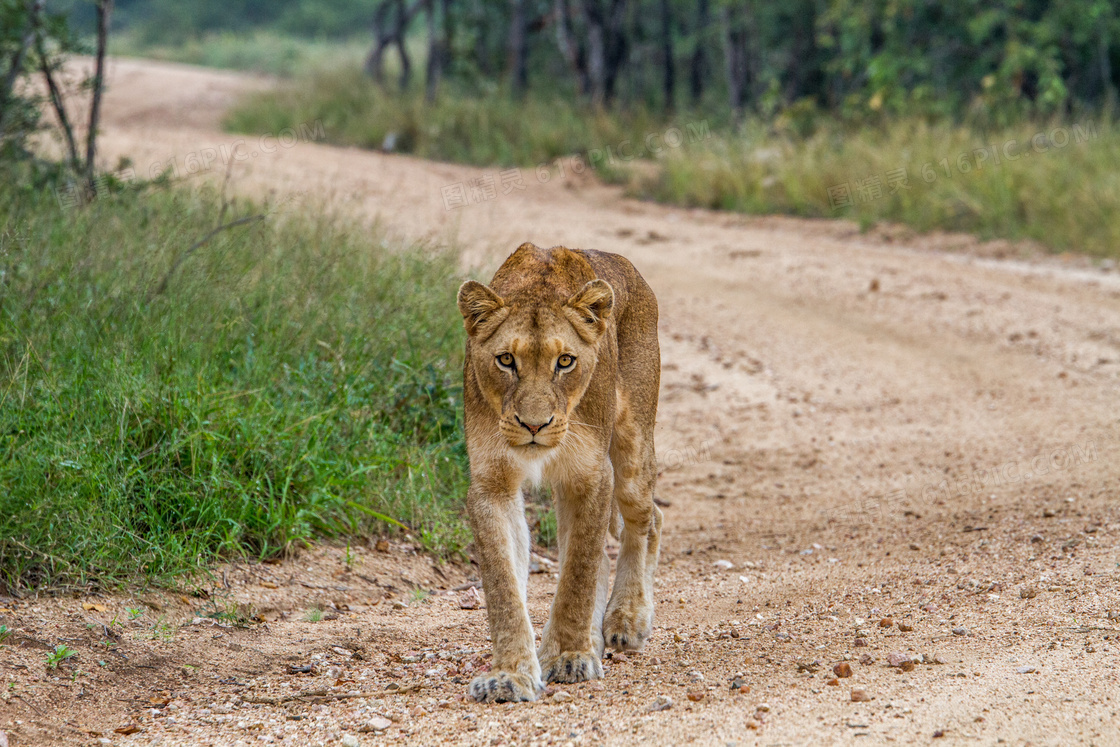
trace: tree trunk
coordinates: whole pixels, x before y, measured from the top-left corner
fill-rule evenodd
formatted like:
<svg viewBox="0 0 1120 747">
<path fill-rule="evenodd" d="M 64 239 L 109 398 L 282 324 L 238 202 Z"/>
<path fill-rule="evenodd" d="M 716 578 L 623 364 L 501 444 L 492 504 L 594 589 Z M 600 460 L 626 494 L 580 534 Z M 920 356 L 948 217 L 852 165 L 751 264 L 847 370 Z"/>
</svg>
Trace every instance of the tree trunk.
<svg viewBox="0 0 1120 747">
<path fill-rule="evenodd" d="M 725 35 L 724 42 L 727 80 L 730 106 L 737 118 L 742 115 L 746 98 L 748 83 L 748 75 L 747 54 L 748 34 L 739 13 L 730 8 L 725 8 L 722 14 L 722 23 Z"/>
<path fill-rule="evenodd" d="M 580 94 L 585 97 L 590 95 L 591 87 L 586 48 L 575 36 L 572 20 L 572 11 L 568 4 L 567 0 L 556 0 L 555 5 L 557 44 L 563 57 L 577 78 Z"/>
<path fill-rule="evenodd" d="M 690 87 L 690 97 L 693 105 L 698 104 L 702 97 L 708 68 L 707 61 L 707 50 L 709 34 L 709 26 L 711 21 L 709 9 L 709 0 L 697 0 L 696 27 L 693 34 L 695 44 L 690 63 L 689 79 Z"/>
<path fill-rule="evenodd" d="M 665 110 L 670 112 L 674 109 L 675 99 L 675 81 L 676 77 L 675 64 L 673 53 L 672 24 L 671 4 L 670 0 L 660 0 L 661 32 L 661 43 L 663 63 L 663 93 L 665 101 Z"/>
<path fill-rule="evenodd" d="M 512 9 L 509 48 L 509 65 L 511 72 L 511 89 L 515 98 L 520 99 L 524 96 L 528 82 L 527 63 L 528 51 L 526 6 L 527 0 L 512 0 Z"/>
</svg>

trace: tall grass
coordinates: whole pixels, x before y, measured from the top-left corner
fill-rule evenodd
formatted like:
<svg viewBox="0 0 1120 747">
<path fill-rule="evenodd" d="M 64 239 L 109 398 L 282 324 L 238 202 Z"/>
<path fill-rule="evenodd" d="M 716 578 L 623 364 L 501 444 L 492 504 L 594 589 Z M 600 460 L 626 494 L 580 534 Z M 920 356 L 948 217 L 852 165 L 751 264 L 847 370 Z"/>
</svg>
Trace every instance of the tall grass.
<svg viewBox="0 0 1120 747">
<path fill-rule="evenodd" d="M 248 95 L 231 110 L 224 123 L 227 129 L 238 132 L 274 132 L 306 122 L 322 120 L 330 142 L 374 149 L 384 147 L 430 159 L 485 165 L 536 166 L 569 154 L 614 146 L 626 140 L 641 144 L 647 134 L 664 127 L 659 118 L 645 111 L 622 114 L 597 111 L 577 105 L 559 95 L 542 97 L 532 95 L 517 103 L 501 90 L 475 94 L 449 92 L 431 103 L 425 102 L 421 92 L 394 93 L 375 85 L 356 65 L 333 70 L 322 70 L 282 83 L 277 89 Z"/>
<path fill-rule="evenodd" d="M 298 548 L 312 537 L 407 525 L 419 540 L 438 554 L 460 551 L 468 536 L 458 510 L 466 479 L 459 413 L 460 322 L 453 302 L 456 270 L 451 256 L 418 248 L 391 247 L 355 223 L 312 215 L 275 216 L 220 232 L 193 252 L 187 250 L 219 221 L 219 201 L 213 193 L 176 191 L 115 195 L 65 213 L 50 194 L 2 187 L 0 209 L 10 240 L 0 254 L 0 582 L 9 586 L 101 582 L 184 573 L 224 556 L 270 557 Z"/>
<path fill-rule="evenodd" d="M 852 132 L 822 131 L 805 138 L 785 137 L 754 124 L 735 137 L 717 137 L 693 147 L 666 152 L 657 169 L 632 173 L 632 193 L 663 202 L 751 213 L 783 213 L 819 217 L 851 217 L 866 225 L 882 219 L 905 223 L 920 230 L 945 229 L 973 233 L 985 238 L 1031 239 L 1051 248 L 1101 255 L 1120 256 L 1120 134 L 1107 122 L 1088 118 L 1079 122 L 1024 123 L 1016 127 L 988 131 L 916 120 L 898 120 Z"/>
</svg>

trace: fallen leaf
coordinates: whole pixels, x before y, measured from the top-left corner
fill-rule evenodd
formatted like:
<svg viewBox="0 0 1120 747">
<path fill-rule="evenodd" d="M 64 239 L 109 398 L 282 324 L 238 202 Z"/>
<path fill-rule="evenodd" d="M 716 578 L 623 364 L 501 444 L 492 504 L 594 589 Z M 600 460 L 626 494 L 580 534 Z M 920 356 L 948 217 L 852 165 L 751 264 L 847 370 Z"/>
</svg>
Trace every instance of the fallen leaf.
<svg viewBox="0 0 1120 747">
<path fill-rule="evenodd" d="M 106 612 L 108 608 L 104 605 L 92 603 L 82 603 L 82 609 L 86 611 Z"/>
<path fill-rule="evenodd" d="M 114 730 L 116 733 L 124 735 L 129 735 L 142 732 L 142 729 L 135 724 L 130 724 L 123 727 L 118 728 Z"/>
<path fill-rule="evenodd" d="M 171 702 L 170 698 L 154 696 L 150 698 L 150 702 L 153 706 L 162 707 L 167 705 Z"/>
<path fill-rule="evenodd" d="M 277 584 L 269 581 L 261 581 L 260 584 L 263 588 L 275 589 L 279 588 Z"/>
</svg>

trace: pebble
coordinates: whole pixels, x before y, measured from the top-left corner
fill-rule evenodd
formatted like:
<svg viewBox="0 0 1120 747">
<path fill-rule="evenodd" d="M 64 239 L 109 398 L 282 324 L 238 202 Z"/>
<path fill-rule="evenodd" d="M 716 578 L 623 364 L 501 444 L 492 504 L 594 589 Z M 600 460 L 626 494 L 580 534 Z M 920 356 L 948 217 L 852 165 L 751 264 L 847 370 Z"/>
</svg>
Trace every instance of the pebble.
<svg viewBox="0 0 1120 747">
<path fill-rule="evenodd" d="M 706 696 L 705 692 L 699 691 L 690 691 L 687 695 L 688 700 L 695 702 L 699 702 L 703 700 Z"/>
<path fill-rule="evenodd" d="M 748 718 L 745 723 L 746 728 L 752 730 L 757 730 L 761 728 L 762 724 L 758 721 L 752 718 Z"/>
<path fill-rule="evenodd" d="M 861 665 L 868 666 L 874 663 L 875 659 L 872 655 L 865 653 L 860 658 L 859 662 Z"/>
<path fill-rule="evenodd" d="M 713 565 L 722 570 L 730 570 L 733 566 L 733 562 L 726 560 L 722 559 L 714 562 Z"/>
<path fill-rule="evenodd" d="M 387 729 L 392 725 L 392 721 L 382 716 L 375 716 L 367 721 L 364 726 L 364 729 L 368 731 L 383 731 Z"/>
<path fill-rule="evenodd" d="M 851 666 L 848 662 L 840 662 L 833 667 L 834 674 L 839 678 L 848 678 L 852 676 L 853 672 Z"/>
<path fill-rule="evenodd" d="M 860 637 L 855 639 L 854 644 L 855 647 L 868 647 L 868 639 Z"/>
<path fill-rule="evenodd" d="M 851 691 L 850 696 L 851 702 L 869 702 L 872 698 L 868 691 L 861 689 L 855 689 Z"/>
<path fill-rule="evenodd" d="M 660 695 L 646 708 L 647 712 L 658 712 L 670 709 L 673 705 L 673 700 L 670 696 Z"/>
<path fill-rule="evenodd" d="M 1016 669 L 1016 672 L 1020 674 L 1029 674 L 1037 672 L 1037 668 L 1032 666 L 1021 666 Z"/>
<path fill-rule="evenodd" d="M 831 686 L 839 686 L 839 679 L 835 678 L 832 678 L 826 681 L 826 685 Z"/>
<path fill-rule="evenodd" d="M 460 609 L 471 610 L 476 610 L 480 608 L 481 604 L 481 598 L 477 588 L 472 586 L 463 592 L 460 596 L 458 601 Z"/>
<path fill-rule="evenodd" d="M 900 622 L 899 622 L 897 626 L 900 632 L 911 632 L 914 630 L 913 626 Z"/>
<path fill-rule="evenodd" d="M 1037 587 L 1031 586 L 1021 588 L 1019 594 L 1020 598 L 1025 600 L 1034 598 L 1038 596 L 1038 591 Z"/>
<path fill-rule="evenodd" d="M 552 701 L 559 703 L 564 703 L 569 702 L 573 700 L 573 696 L 569 693 L 563 690 L 559 690 L 552 694 Z"/>
<path fill-rule="evenodd" d="M 346 734 L 341 737 L 340 742 L 344 747 L 360 747 L 360 743 L 359 739 L 355 736 L 350 734 Z"/>
<path fill-rule="evenodd" d="M 894 624 L 893 618 L 886 617 L 879 620 L 879 626 L 883 628 L 891 628 Z"/>
<path fill-rule="evenodd" d="M 954 635 L 961 636 L 965 636 L 969 635 L 968 629 L 961 627 L 953 628 L 951 632 Z"/>
</svg>

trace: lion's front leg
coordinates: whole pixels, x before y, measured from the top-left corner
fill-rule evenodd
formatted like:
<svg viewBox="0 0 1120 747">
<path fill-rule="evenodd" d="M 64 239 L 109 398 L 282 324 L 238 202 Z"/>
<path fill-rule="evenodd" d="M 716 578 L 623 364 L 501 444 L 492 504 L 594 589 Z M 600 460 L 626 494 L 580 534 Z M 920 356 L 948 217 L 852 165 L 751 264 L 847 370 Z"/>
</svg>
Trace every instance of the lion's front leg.
<svg viewBox="0 0 1120 747">
<path fill-rule="evenodd" d="M 535 700 L 542 689 L 541 671 L 534 647 L 534 636 L 526 605 L 529 542 L 529 531 L 525 520 L 523 500 L 519 491 L 512 496 L 495 496 L 477 488 L 473 480 L 468 497 L 468 508 L 477 549 L 486 601 L 493 656 L 491 671 L 475 678 L 468 689 L 472 697 L 480 702 L 510 702 Z"/>
<path fill-rule="evenodd" d="M 581 480 L 564 482 L 554 486 L 560 556 L 560 576 L 549 619 L 543 632 L 539 655 L 545 681 L 570 683 L 602 678 L 603 673 L 601 659 L 603 648 L 601 626 L 607 600 L 610 567 L 605 548 L 610 503 L 613 490 L 613 476 L 608 462 L 600 473 Z"/>
</svg>

